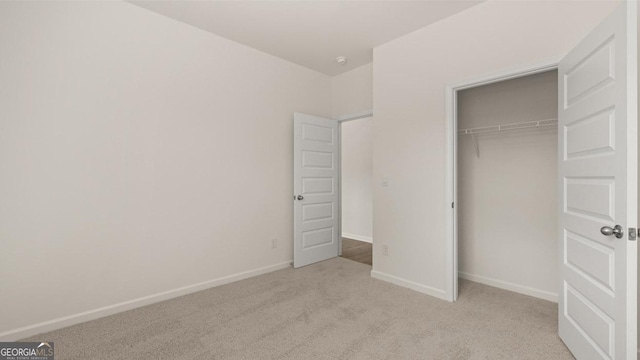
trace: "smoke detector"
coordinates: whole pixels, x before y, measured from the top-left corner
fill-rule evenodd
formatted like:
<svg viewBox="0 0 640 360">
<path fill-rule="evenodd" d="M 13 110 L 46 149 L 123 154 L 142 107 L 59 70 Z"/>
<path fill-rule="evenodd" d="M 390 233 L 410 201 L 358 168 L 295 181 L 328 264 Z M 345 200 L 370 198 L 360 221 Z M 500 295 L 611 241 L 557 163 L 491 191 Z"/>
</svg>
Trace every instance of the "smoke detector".
<svg viewBox="0 0 640 360">
<path fill-rule="evenodd" d="M 341 65 L 345 65 L 347 62 L 347 58 L 343 56 L 339 56 L 336 58 L 336 62 Z"/>
</svg>

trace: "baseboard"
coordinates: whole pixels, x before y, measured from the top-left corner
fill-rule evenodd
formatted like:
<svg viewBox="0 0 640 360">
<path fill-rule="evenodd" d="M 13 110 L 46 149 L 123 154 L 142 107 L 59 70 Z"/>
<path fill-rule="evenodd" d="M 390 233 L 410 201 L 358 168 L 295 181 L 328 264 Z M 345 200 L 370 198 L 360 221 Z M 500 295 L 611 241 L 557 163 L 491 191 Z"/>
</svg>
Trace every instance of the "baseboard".
<svg viewBox="0 0 640 360">
<path fill-rule="evenodd" d="M 159 302 L 215 287 L 246 279 L 252 277 L 287 268 L 291 266 L 291 261 L 280 263 L 227 276 L 155 294 L 123 302 L 92 310 L 31 325 L 24 327 L 0 333 L 0 342 L 14 341 L 35 335 L 111 315 Z"/>
<path fill-rule="evenodd" d="M 409 280 L 404 279 L 377 271 L 371 270 L 371 277 L 413 290 L 418 292 L 438 298 L 444 300 L 449 301 L 444 290 L 439 289 L 420 284 Z"/>
<path fill-rule="evenodd" d="M 354 234 L 348 233 L 343 232 L 342 235 L 343 238 L 346 238 L 361 241 L 369 243 L 371 243 L 373 242 L 371 237 L 368 237 Z"/>
<path fill-rule="evenodd" d="M 538 298 L 558 303 L 558 294 L 530 287 L 520 285 L 483 276 L 462 272 L 458 272 L 459 279 L 460 278 L 468 280 L 514 292 Z"/>
</svg>

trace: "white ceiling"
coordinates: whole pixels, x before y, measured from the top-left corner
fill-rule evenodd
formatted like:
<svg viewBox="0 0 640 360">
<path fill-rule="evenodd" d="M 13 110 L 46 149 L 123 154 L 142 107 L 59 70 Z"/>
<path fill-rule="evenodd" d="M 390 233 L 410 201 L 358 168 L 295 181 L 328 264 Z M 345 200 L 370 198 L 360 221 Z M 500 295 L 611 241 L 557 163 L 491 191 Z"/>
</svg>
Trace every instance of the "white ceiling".
<svg viewBox="0 0 640 360">
<path fill-rule="evenodd" d="M 368 63 L 372 61 L 372 49 L 377 46 L 464 10 L 482 1 L 339 1 L 317 0 L 313 1 L 129 1 L 136 5 L 177 20 L 331 76 L 336 75 Z M 349 59 L 346 65 L 339 65 L 334 59 L 339 56 L 345 56 Z"/>
</svg>

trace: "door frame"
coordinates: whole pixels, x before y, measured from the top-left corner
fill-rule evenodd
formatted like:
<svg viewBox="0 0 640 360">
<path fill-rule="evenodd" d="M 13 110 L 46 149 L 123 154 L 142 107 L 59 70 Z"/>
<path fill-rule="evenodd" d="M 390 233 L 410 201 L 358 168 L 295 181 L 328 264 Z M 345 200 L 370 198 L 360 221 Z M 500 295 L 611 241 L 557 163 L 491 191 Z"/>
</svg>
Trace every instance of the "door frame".
<svg viewBox="0 0 640 360">
<path fill-rule="evenodd" d="M 447 85 L 445 90 L 446 116 L 446 146 L 445 153 L 446 157 L 445 174 L 446 213 L 445 222 L 446 248 L 445 253 L 445 299 L 454 302 L 458 297 L 458 240 L 457 197 L 457 93 L 462 90 L 527 76 L 558 69 L 558 64 L 565 54 L 549 59 L 506 69 L 491 73 L 478 76 Z"/>
<path fill-rule="evenodd" d="M 342 123 L 362 119 L 373 117 L 373 110 L 369 109 L 355 113 L 339 116 L 334 118 L 338 123 L 338 195 L 338 204 L 337 208 L 338 224 L 338 256 L 342 256 L 342 159 Z M 373 243 L 373 236 L 372 241 Z"/>
</svg>

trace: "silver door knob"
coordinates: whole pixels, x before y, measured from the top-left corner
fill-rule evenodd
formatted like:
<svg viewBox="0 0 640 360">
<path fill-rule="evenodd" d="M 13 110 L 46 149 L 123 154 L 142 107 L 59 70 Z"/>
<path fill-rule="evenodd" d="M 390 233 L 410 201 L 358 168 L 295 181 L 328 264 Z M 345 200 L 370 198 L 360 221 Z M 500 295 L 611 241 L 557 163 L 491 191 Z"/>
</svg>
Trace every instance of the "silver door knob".
<svg viewBox="0 0 640 360">
<path fill-rule="evenodd" d="M 623 228 L 619 225 L 614 225 L 616 226 L 612 228 L 608 226 L 603 226 L 600 231 L 604 235 L 608 236 L 615 235 L 616 238 L 622 238 L 623 236 Z"/>
<path fill-rule="evenodd" d="M 302 200 L 305 198 L 301 195 L 298 195 L 297 198 L 297 200 Z"/>
</svg>

